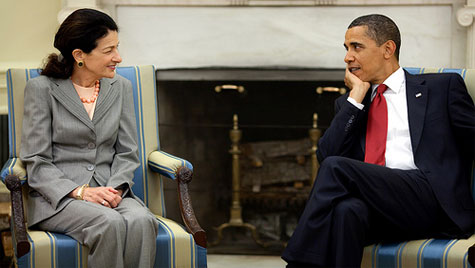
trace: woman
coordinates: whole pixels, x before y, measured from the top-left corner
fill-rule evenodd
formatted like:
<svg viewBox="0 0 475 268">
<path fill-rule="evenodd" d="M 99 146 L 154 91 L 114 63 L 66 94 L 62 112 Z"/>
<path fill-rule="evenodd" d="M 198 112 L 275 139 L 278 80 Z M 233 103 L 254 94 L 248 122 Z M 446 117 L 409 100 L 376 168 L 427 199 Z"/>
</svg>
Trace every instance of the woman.
<svg viewBox="0 0 475 268">
<path fill-rule="evenodd" d="M 115 74 L 115 68 L 122 60 L 118 51 L 118 26 L 107 14 L 91 9 L 81 9 L 72 13 L 61 25 L 55 36 L 54 46 L 61 52 L 59 56 L 55 54 L 50 55 L 40 76 L 28 81 L 25 91 L 25 105 L 22 138 L 21 159 L 26 166 L 29 179 L 28 218 L 29 226 L 43 230 L 63 233 L 72 237 L 89 248 L 88 267 L 151 267 L 154 263 L 158 222 L 154 216 L 132 192 L 134 171 L 139 166 L 133 96 L 130 81 Z"/>
</svg>

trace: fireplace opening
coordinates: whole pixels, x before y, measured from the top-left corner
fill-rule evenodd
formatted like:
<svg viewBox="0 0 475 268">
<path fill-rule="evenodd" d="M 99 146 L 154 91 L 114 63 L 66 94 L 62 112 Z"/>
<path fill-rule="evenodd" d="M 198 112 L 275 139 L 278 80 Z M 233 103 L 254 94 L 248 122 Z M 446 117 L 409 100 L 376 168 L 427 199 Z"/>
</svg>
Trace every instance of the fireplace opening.
<svg viewBox="0 0 475 268">
<path fill-rule="evenodd" d="M 159 129 L 161 149 L 190 161 L 194 167 L 194 176 L 190 188 L 195 213 L 210 242 L 218 239 L 216 228 L 230 220 L 230 208 L 232 201 L 232 164 L 230 131 L 233 127 L 233 116 L 237 115 L 237 126 L 242 134 L 239 141 L 240 155 L 240 197 L 243 220 L 255 226 L 262 240 L 284 244 L 290 236 L 306 201 L 312 182 L 311 142 L 309 132 L 313 125 L 313 115 L 318 113 L 318 129 L 325 131 L 333 117 L 333 101 L 345 91 L 343 82 L 344 70 L 281 68 L 202 68 L 198 69 L 170 69 L 157 71 L 157 84 L 159 108 Z M 167 216 L 180 222 L 175 182 L 164 180 Z M 246 240 L 246 248 L 253 240 L 246 230 L 225 230 L 222 244 L 240 245 L 235 240 Z M 231 246 L 227 246 L 224 253 L 249 253 Z"/>
</svg>

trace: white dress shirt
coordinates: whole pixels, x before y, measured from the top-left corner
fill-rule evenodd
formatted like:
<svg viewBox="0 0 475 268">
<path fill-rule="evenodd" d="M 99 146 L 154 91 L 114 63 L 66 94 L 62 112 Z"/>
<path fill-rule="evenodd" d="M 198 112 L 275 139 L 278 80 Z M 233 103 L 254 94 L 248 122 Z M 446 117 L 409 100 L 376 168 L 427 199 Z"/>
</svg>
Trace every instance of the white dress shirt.
<svg viewBox="0 0 475 268">
<path fill-rule="evenodd" d="M 388 126 L 385 158 L 386 162 L 385 166 L 387 167 L 407 170 L 412 169 L 417 169 L 414 160 L 410 135 L 406 92 L 406 84 L 405 73 L 401 67 L 392 74 L 382 83 L 389 87 L 383 94 L 387 102 L 388 114 Z M 353 98 L 348 97 L 348 101 L 360 109 L 363 109 L 364 105 L 356 102 Z M 376 89 L 378 85 L 372 85 L 372 94 L 371 99 L 373 99 L 376 94 Z"/>
</svg>

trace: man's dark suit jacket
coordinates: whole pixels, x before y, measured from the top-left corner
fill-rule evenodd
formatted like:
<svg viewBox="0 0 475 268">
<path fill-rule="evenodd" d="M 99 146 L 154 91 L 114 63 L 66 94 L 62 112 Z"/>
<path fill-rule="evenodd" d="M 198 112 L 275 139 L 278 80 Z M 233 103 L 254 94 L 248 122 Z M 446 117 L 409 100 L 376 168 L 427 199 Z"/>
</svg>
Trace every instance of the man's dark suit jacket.
<svg viewBox="0 0 475 268">
<path fill-rule="evenodd" d="M 455 224 L 467 235 L 473 233 L 474 223 L 474 202 L 470 193 L 470 179 L 475 148 L 475 110 L 473 102 L 460 75 L 447 73 L 441 74 L 432 74 L 412 75 L 405 71 L 406 79 L 406 87 L 409 127 L 415 164 L 426 176 L 436 196 L 442 207 Z M 348 93 L 336 100 L 336 115 L 327 131 L 320 141 L 317 156 L 321 163 L 327 156 L 343 156 L 364 161 L 365 138 L 367 115 L 370 104 L 370 89 L 363 102 L 364 109 L 360 110 L 347 101 Z"/>
</svg>

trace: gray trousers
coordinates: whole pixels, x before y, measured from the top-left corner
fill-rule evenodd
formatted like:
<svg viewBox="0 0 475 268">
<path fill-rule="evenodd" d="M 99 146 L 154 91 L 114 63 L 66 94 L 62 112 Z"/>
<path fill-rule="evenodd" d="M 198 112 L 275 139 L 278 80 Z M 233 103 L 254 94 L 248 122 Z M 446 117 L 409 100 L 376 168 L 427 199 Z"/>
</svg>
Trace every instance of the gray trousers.
<svg viewBox="0 0 475 268">
<path fill-rule="evenodd" d="M 87 246 L 90 250 L 88 258 L 88 267 L 153 267 L 155 258 L 156 244 L 156 239 L 158 231 L 158 222 L 156 218 L 147 207 L 145 207 L 132 197 L 125 197 L 117 207 L 112 209 L 93 203 L 80 200 L 75 200 L 69 203 L 62 211 L 38 224 L 39 229 L 54 232 L 63 233 L 70 236 L 81 243 Z"/>
</svg>

